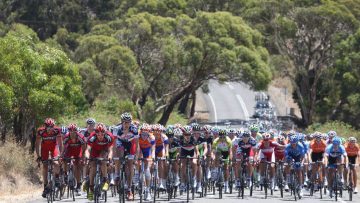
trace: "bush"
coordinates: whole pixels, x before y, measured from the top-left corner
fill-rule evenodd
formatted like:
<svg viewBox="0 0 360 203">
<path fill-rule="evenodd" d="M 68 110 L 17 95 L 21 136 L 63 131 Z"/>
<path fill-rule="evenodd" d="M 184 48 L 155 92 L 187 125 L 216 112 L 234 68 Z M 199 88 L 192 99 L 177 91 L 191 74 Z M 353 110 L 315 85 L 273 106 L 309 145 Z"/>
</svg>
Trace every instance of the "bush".
<svg viewBox="0 0 360 203">
<path fill-rule="evenodd" d="M 307 133 L 311 133 L 317 131 L 325 133 L 331 130 L 332 130 L 336 131 L 339 136 L 346 137 L 356 136 L 359 140 L 360 136 L 360 132 L 356 130 L 350 125 L 346 123 L 339 121 L 330 121 L 323 124 L 317 123 L 315 123 L 308 127 L 306 130 Z"/>
</svg>

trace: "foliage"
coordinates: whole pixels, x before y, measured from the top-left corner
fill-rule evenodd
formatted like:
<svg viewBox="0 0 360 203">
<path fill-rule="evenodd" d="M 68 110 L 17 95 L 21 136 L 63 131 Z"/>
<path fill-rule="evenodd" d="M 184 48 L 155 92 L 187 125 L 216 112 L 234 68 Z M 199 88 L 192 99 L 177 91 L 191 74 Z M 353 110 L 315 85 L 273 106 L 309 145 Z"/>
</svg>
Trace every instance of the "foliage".
<svg viewBox="0 0 360 203">
<path fill-rule="evenodd" d="M 323 132 L 321 133 L 326 133 L 330 131 L 330 130 L 334 130 L 339 136 L 346 137 L 354 136 L 360 139 L 360 132 L 355 129 L 349 124 L 339 121 L 331 121 L 323 124 L 319 123 L 315 123 L 307 127 L 306 132 L 308 133 L 312 133 L 316 131 Z"/>
<path fill-rule="evenodd" d="M 50 47 L 39 41 L 35 33 L 23 25 L 15 24 L 5 37 L 0 38 L 0 80 L 1 94 L 4 95 L 3 105 L 11 107 L 1 114 L 12 114 L 14 129 L 20 129 L 20 131 L 15 133 L 20 140 L 31 131 L 31 128 L 26 126 L 34 126 L 36 121 L 41 121 L 47 117 L 57 117 L 66 112 L 76 112 L 84 107 L 85 102 L 80 84 L 81 80 L 78 69 L 69 59 L 64 52 Z M 20 126 L 25 126 L 24 129 Z"/>
</svg>

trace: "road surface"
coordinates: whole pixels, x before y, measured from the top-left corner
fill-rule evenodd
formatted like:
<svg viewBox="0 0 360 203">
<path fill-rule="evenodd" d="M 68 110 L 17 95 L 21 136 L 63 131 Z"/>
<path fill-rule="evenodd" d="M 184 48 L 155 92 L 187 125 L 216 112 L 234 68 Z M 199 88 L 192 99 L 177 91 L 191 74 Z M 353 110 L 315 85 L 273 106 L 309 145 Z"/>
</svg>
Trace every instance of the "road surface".
<svg viewBox="0 0 360 203">
<path fill-rule="evenodd" d="M 290 196 L 290 193 L 284 193 L 284 198 L 280 197 L 280 191 L 274 192 L 273 196 L 269 195 L 267 199 L 265 199 L 263 191 L 258 190 L 254 192 L 252 197 L 249 196 L 249 190 L 245 190 L 245 196 L 244 200 L 238 198 L 236 194 L 224 194 L 222 199 L 218 199 L 218 192 L 214 195 L 209 195 L 200 199 L 198 195 L 195 196 L 195 200 L 191 200 L 190 202 L 199 203 L 209 203 L 224 202 L 228 203 L 249 202 L 251 203 L 256 202 L 268 203 L 289 202 L 294 202 L 293 196 Z M 303 199 L 298 200 L 298 202 L 305 203 L 318 203 L 331 202 L 335 202 L 334 198 L 331 199 L 327 196 L 323 196 L 323 199 L 320 199 L 319 194 L 315 192 L 314 196 L 310 197 L 308 192 L 305 190 Z M 186 202 L 186 196 L 185 194 L 181 196 L 174 199 L 169 202 L 174 203 Z M 86 197 L 84 193 L 81 197 L 77 197 L 75 202 L 84 203 L 89 202 Z M 348 193 L 344 190 L 344 196 L 337 201 L 343 203 L 348 202 Z M 168 202 L 166 194 L 162 194 L 157 202 Z M 46 199 L 38 199 L 34 200 L 28 202 L 30 203 L 39 203 L 46 202 Z M 353 202 L 360 202 L 359 194 L 353 196 Z M 109 197 L 107 202 L 118 202 L 118 199 L 114 197 Z M 70 199 L 65 199 L 56 202 L 74 202 Z M 132 202 L 139 202 L 139 199 L 134 199 L 136 200 Z"/>
</svg>

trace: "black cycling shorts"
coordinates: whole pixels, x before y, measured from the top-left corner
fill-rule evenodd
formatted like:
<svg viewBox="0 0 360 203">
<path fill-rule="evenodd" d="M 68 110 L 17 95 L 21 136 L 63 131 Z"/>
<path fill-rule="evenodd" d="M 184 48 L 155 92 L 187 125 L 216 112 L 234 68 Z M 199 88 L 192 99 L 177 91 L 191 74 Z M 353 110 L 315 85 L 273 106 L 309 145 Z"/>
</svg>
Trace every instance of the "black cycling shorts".
<svg viewBox="0 0 360 203">
<path fill-rule="evenodd" d="M 323 155 L 324 153 L 323 152 L 317 153 L 312 152 L 311 155 L 312 162 L 322 161 L 323 159 Z"/>
</svg>

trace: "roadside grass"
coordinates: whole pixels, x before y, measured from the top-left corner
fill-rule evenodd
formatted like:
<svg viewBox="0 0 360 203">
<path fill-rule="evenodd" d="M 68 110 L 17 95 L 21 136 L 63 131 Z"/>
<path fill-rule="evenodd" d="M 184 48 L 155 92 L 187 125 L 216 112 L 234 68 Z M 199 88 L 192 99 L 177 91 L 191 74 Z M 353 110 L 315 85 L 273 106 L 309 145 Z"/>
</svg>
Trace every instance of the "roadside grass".
<svg viewBox="0 0 360 203">
<path fill-rule="evenodd" d="M 1 198 L 3 198 L 10 195 L 15 196 L 19 194 L 31 193 L 38 190 L 41 188 L 40 175 L 40 170 L 37 165 L 35 156 L 31 153 L 29 153 L 29 147 L 16 144 L 16 142 L 12 140 L 7 140 L 5 143 L 0 145 L 0 201 L 5 201 Z"/>
</svg>

